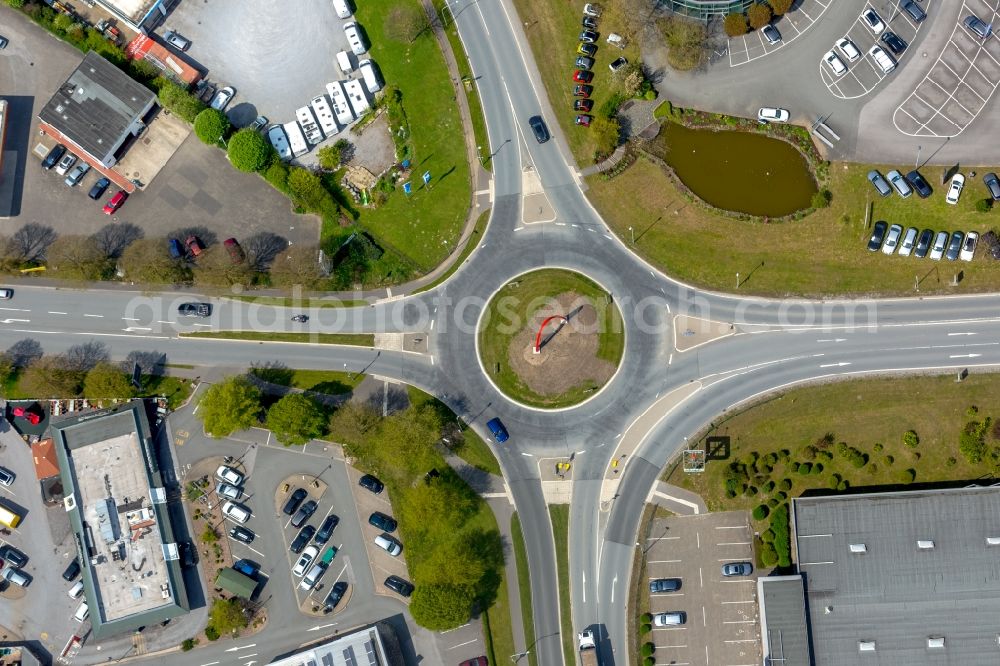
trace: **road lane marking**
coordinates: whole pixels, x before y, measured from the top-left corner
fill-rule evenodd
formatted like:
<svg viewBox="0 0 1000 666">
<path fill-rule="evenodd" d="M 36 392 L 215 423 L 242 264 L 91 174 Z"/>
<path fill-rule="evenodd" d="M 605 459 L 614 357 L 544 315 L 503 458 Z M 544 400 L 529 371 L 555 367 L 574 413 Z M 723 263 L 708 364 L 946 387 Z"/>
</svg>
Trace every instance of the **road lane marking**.
<svg viewBox="0 0 1000 666">
<path fill-rule="evenodd" d="M 2 319 L 4 320 L 0 320 L 0 323 L 30 323 L 30 320 L 26 319 Z"/>
<path fill-rule="evenodd" d="M 86 317 L 97 318 L 103 318 L 104 316 L 105 315 L 93 314 L 85 314 L 82 316 Z"/>
<path fill-rule="evenodd" d="M 840 363 L 822 364 L 819 366 L 820 368 L 839 367 L 846 366 L 852 364 L 849 362 L 838 362 Z"/>
<path fill-rule="evenodd" d="M 13 308 L 4 308 L 0 307 L 0 311 L 26 312 L 31 312 L 31 310 L 29 309 Z"/>
<path fill-rule="evenodd" d="M 479 640 L 478 639 L 474 639 L 448 648 L 446 649 L 451 650 L 461 647 L 474 643 L 475 643 Z"/>
<path fill-rule="evenodd" d="M 69 314 L 67 312 L 49 311 L 48 314 L 61 315 L 65 315 Z"/>
<path fill-rule="evenodd" d="M 971 354 L 966 354 L 950 355 L 949 358 L 973 358 L 981 356 L 981 354 L 969 353 Z"/>
<path fill-rule="evenodd" d="M 969 336 L 976 335 L 976 333 L 972 332 L 952 332 L 954 333 L 949 333 L 946 335 L 951 336 Z"/>
</svg>

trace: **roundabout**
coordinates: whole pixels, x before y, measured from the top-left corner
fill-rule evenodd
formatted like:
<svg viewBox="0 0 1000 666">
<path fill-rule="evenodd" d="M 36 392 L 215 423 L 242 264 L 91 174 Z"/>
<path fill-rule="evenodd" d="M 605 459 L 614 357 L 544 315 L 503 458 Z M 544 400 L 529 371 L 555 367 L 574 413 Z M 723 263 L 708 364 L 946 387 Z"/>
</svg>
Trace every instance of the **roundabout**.
<svg viewBox="0 0 1000 666">
<path fill-rule="evenodd" d="M 625 337 L 622 315 L 608 291 L 579 273 L 561 269 L 541 269 L 517 276 L 495 292 L 484 309 L 478 322 L 477 349 L 483 369 L 493 385 L 508 398 L 526 406 L 542 409 L 559 409 L 577 405 L 595 396 L 614 376 L 624 353 Z"/>
</svg>

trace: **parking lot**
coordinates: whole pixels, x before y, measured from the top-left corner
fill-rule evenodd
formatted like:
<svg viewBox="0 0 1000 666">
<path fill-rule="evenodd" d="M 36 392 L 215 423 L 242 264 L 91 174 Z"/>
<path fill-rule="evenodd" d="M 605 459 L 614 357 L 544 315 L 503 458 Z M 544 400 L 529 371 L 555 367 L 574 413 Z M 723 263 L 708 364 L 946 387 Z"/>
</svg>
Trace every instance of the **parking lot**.
<svg viewBox="0 0 1000 666">
<path fill-rule="evenodd" d="M 935 19 L 936 7 L 933 0 L 924 0 L 920 6 L 928 15 L 922 23 L 917 23 L 895 5 L 887 10 L 883 3 L 866 4 L 862 11 L 873 7 L 886 27 L 883 33 L 892 32 L 905 42 L 908 47 L 900 54 L 894 54 L 867 25 L 859 15 L 845 36 L 856 46 L 862 56 L 853 63 L 831 43 L 828 48 L 834 51 L 849 71 L 838 76 L 826 63 L 821 61 L 818 66 L 822 80 L 833 95 L 843 99 L 852 99 L 864 96 L 873 91 L 881 82 L 895 73 L 884 74 L 867 51 L 877 43 L 896 63 L 897 70 L 912 58 L 913 44 L 921 27 Z"/>
<path fill-rule="evenodd" d="M 694 666 L 733 666 L 760 663 L 759 632 L 757 621 L 756 575 L 729 577 L 722 576 L 722 565 L 733 562 L 754 562 L 749 516 L 744 512 L 726 512 L 655 520 L 645 543 L 647 579 L 678 578 L 682 584 L 677 592 L 651 593 L 649 612 L 654 614 L 679 611 L 686 613 L 686 622 L 681 626 L 653 627 L 652 640 L 656 647 L 655 656 L 657 664 L 688 664 Z"/>
<path fill-rule="evenodd" d="M 376 593 L 391 596 L 408 604 L 410 598 L 405 598 L 386 588 L 383 583 L 388 576 L 395 575 L 409 582 L 410 580 L 406 565 L 406 544 L 402 543 L 403 549 L 399 556 L 394 557 L 374 544 L 374 538 L 384 532 L 369 524 L 367 519 L 375 510 L 391 516 L 393 516 L 392 507 L 386 492 L 374 494 L 365 490 L 358 485 L 358 480 L 362 474 L 354 468 L 348 468 L 349 486 L 352 492 L 363 539 L 371 567 Z M 391 534 L 402 542 L 397 531 Z"/>
<path fill-rule="evenodd" d="M 802 0 L 794 5 L 795 9 L 771 22 L 781 34 L 781 42 L 773 45 L 767 43 L 759 29 L 742 36 L 731 38 L 728 44 L 728 50 L 730 67 L 737 67 L 780 50 L 784 45 L 796 39 L 807 31 L 824 13 L 833 4 L 833 0 Z"/>
<path fill-rule="evenodd" d="M 969 126 L 985 107 L 1000 82 L 1000 44 L 994 31 L 985 41 L 970 32 L 961 22 L 966 16 L 975 15 L 986 22 L 1000 23 L 997 1 L 969 0 L 964 3 L 950 38 L 931 69 L 910 95 L 900 104 L 893 115 L 893 122 L 900 132 L 913 136 L 944 137 L 956 136 Z"/>
</svg>

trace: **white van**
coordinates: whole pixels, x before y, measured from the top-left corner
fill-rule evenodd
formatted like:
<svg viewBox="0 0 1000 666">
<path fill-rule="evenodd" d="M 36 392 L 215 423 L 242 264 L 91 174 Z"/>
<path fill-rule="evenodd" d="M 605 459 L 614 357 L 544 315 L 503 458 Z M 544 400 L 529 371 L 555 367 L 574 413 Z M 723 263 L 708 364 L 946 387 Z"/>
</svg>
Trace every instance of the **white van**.
<svg viewBox="0 0 1000 666">
<path fill-rule="evenodd" d="M 359 62 L 359 70 L 363 77 L 365 85 L 369 92 L 373 95 L 382 88 L 382 82 L 372 60 L 366 59 Z"/>
<path fill-rule="evenodd" d="M 87 602 L 82 602 L 76 611 L 74 615 L 75 619 L 81 622 L 85 621 L 89 616 L 89 608 Z"/>
<path fill-rule="evenodd" d="M 84 587 L 82 579 L 72 586 L 68 592 L 68 596 L 72 599 L 77 599 L 82 594 Z"/>
<path fill-rule="evenodd" d="M 341 51 L 336 54 L 336 59 L 339 67 L 345 75 L 353 71 L 354 68 L 349 55 L 347 51 Z"/>
<path fill-rule="evenodd" d="M 397 541 L 391 537 L 386 535 L 377 535 L 374 540 L 375 545 L 381 548 L 394 557 L 399 555 L 402 550 L 402 545 Z"/>
<path fill-rule="evenodd" d="M 869 51 L 869 53 L 883 73 L 887 75 L 895 69 L 896 65 L 895 61 L 878 45 L 873 45 Z"/>
<path fill-rule="evenodd" d="M 362 38 L 356 22 L 351 22 L 344 25 L 344 30 L 352 51 L 356 55 L 362 55 L 368 50 Z"/>
<path fill-rule="evenodd" d="M 333 0 L 333 6 L 338 17 L 342 19 L 348 18 L 351 14 L 351 9 L 347 0 Z"/>
</svg>

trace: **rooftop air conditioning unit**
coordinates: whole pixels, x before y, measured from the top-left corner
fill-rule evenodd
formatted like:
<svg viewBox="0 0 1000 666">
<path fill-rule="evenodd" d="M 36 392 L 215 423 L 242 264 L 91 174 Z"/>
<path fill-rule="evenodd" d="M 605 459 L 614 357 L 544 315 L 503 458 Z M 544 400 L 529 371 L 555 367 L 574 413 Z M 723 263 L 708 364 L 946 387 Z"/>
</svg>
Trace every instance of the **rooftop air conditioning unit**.
<svg viewBox="0 0 1000 666">
<path fill-rule="evenodd" d="M 867 551 L 866 545 L 863 543 L 856 544 L 850 544 L 850 553 L 866 553 Z"/>
</svg>

